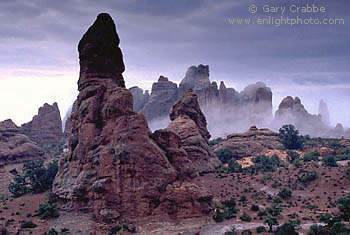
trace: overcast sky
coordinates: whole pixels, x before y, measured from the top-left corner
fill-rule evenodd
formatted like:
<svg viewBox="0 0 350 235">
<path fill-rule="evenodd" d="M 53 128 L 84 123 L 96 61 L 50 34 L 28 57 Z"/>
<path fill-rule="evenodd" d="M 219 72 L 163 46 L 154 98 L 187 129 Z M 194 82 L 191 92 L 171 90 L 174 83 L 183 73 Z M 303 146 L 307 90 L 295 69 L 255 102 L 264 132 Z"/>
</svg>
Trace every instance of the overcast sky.
<svg viewBox="0 0 350 235">
<path fill-rule="evenodd" d="M 323 98 L 330 108 L 332 125 L 340 122 L 350 127 L 350 110 L 349 106 L 350 92 L 350 0 L 315 0 L 311 1 L 297 0 L 174 0 L 48 0 L 0 0 L 0 120 L 11 118 L 19 125 L 30 120 L 37 113 L 37 109 L 45 103 L 58 102 L 62 117 L 77 95 L 77 83 L 79 71 L 79 65 L 77 48 L 78 42 L 99 13 L 106 12 L 112 16 L 116 23 L 126 66 L 124 76 L 128 88 L 135 85 L 148 90 L 161 74 L 170 79 L 179 83 L 190 65 L 206 64 L 210 65 L 210 79 L 217 81 L 225 80 L 226 85 L 240 91 L 248 84 L 262 81 L 272 88 L 274 109 L 276 109 L 282 98 L 288 95 L 299 96 L 309 112 L 317 113 L 319 100 Z M 281 17 L 280 13 L 266 13 L 261 10 L 264 5 L 289 7 L 291 5 L 301 6 L 307 3 L 324 6 L 327 13 L 285 13 L 283 17 L 318 18 L 337 18 L 344 19 L 345 25 L 300 25 L 292 27 L 288 25 L 229 25 L 229 18 L 248 18 Z M 255 3 L 258 8 L 257 14 L 249 14 L 248 7 Z"/>
</svg>

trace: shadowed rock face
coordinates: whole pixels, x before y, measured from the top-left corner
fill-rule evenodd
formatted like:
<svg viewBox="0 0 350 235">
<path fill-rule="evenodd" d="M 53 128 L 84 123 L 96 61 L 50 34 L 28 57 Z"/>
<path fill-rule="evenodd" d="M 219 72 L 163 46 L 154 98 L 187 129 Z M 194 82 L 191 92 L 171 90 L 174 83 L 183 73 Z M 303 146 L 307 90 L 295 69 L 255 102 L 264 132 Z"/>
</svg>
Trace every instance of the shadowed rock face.
<svg viewBox="0 0 350 235">
<path fill-rule="evenodd" d="M 2 165 L 40 159 L 44 157 L 44 152 L 38 145 L 31 141 L 30 141 L 28 137 L 20 133 L 20 128 L 18 127 L 10 119 L 0 122 L 0 165 Z"/>
<path fill-rule="evenodd" d="M 58 144 L 62 140 L 63 136 L 62 126 L 62 122 L 59 109 L 57 103 L 55 103 L 52 105 L 45 103 L 44 106 L 40 107 L 37 115 L 34 116 L 31 122 L 26 123 L 21 126 L 20 132 L 26 135 L 33 141 L 41 146 L 45 147 L 50 146 L 54 144 Z"/>
<path fill-rule="evenodd" d="M 179 219 L 206 216 L 212 211 L 212 195 L 207 191 L 191 182 L 191 178 L 197 176 L 186 152 L 182 147 L 180 137 L 174 132 L 170 130 L 160 130 L 152 134 L 144 116 L 133 111 L 133 98 L 131 92 L 125 88 L 121 69 L 116 70 L 107 77 L 104 76 L 105 71 L 100 71 L 102 75 L 88 77 L 85 72 L 80 74 L 80 80 L 85 84 L 79 86 L 80 92 L 74 104 L 71 119 L 71 133 L 68 146 L 68 152 L 61 159 L 58 173 L 54 182 L 53 191 L 57 196 L 67 202 L 64 206 L 75 209 L 85 209 L 93 212 L 98 221 L 113 222 L 120 219 L 136 220 L 148 216 Z M 101 19 L 99 14 L 95 23 L 84 36 L 79 46 L 83 44 L 91 28 L 100 33 L 96 38 L 118 38 L 118 35 L 111 35 L 112 29 L 104 30 L 105 25 L 97 22 Z M 85 71 L 93 71 L 95 63 L 86 63 L 83 61 L 91 61 L 94 54 L 85 54 L 84 50 L 79 50 L 81 54 L 81 69 Z M 109 48 L 115 46 L 115 40 L 95 42 L 94 48 L 104 47 Z M 101 59 L 113 62 L 114 54 L 106 54 Z M 108 21 L 110 26 L 115 24 Z"/>
</svg>

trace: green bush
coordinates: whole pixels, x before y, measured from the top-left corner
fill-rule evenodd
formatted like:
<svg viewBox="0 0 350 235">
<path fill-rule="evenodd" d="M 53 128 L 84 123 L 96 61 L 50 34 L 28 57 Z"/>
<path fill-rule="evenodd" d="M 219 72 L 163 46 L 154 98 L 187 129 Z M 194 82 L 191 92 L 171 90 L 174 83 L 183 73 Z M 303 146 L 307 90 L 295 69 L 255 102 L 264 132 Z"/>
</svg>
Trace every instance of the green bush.
<svg viewBox="0 0 350 235">
<path fill-rule="evenodd" d="M 267 213 L 268 213 L 273 216 L 277 216 L 280 215 L 283 210 L 282 207 L 277 204 L 272 204 L 271 207 L 266 208 Z"/>
<path fill-rule="evenodd" d="M 295 231 L 295 227 L 294 224 L 288 221 L 289 222 L 287 222 L 282 225 L 278 227 L 275 234 L 278 235 L 297 235 L 299 234 Z"/>
<path fill-rule="evenodd" d="M 23 223 L 22 221 L 21 227 L 22 229 L 29 228 L 34 228 L 38 226 L 31 221 L 24 221 Z"/>
<path fill-rule="evenodd" d="M 220 143 L 224 140 L 224 139 L 220 137 L 209 141 L 209 144 L 212 148 L 215 144 L 216 145 Z"/>
<path fill-rule="evenodd" d="M 328 233 L 327 229 L 326 229 L 321 226 L 317 225 L 313 225 L 310 227 L 310 231 L 306 234 L 309 235 L 329 235 L 329 231 Z"/>
<path fill-rule="evenodd" d="M 305 184 L 306 185 L 312 181 L 316 180 L 317 178 L 318 177 L 316 172 L 308 172 L 304 173 L 300 178 L 299 176 L 298 181 Z"/>
<path fill-rule="evenodd" d="M 299 131 L 292 125 L 283 125 L 279 130 L 280 136 L 281 134 L 281 139 L 282 143 L 286 149 L 293 150 L 303 150 L 304 139 L 300 134 L 299 136 Z"/>
<path fill-rule="evenodd" d="M 247 214 L 244 212 L 242 216 L 240 216 L 240 219 L 243 221 L 250 222 L 251 221 L 251 217 Z"/>
<path fill-rule="evenodd" d="M 304 155 L 303 160 L 305 162 L 315 161 L 319 161 L 320 154 L 316 149 L 315 151 Z"/>
<path fill-rule="evenodd" d="M 266 232 L 266 230 L 264 226 L 261 226 L 257 227 L 256 231 L 257 233 L 261 233 Z"/>
<path fill-rule="evenodd" d="M 299 159 L 300 157 L 300 155 L 295 151 L 291 150 L 287 150 L 287 158 L 290 163 L 291 163 Z"/>
<path fill-rule="evenodd" d="M 269 215 L 265 217 L 263 224 L 267 224 L 269 227 L 269 232 L 272 232 L 272 229 L 274 225 L 279 225 L 277 218 L 277 217 L 270 215 Z"/>
<path fill-rule="evenodd" d="M 231 159 L 229 162 L 229 166 L 230 172 L 237 173 L 239 173 L 243 171 L 243 169 L 241 165 L 235 160 L 237 159 Z"/>
<path fill-rule="evenodd" d="M 29 192 L 36 193 L 34 194 L 44 192 L 51 188 L 53 182 L 58 170 L 58 164 L 56 160 L 48 164 L 47 168 L 43 167 L 44 161 L 40 160 L 36 161 L 27 162 L 23 164 L 23 175 L 18 175 L 14 178 L 14 182 L 10 183 L 8 188 L 11 193 L 14 197 L 19 197 Z"/>
<path fill-rule="evenodd" d="M 259 206 L 254 204 L 254 205 L 251 206 L 251 211 L 259 211 L 260 210 Z"/>
<path fill-rule="evenodd" d="M 42 220 L 43 219 L 55 218 L 59 217 L 59 214 L 57 210 L 57 203 L 52 203 L 48 202 L 48 203 L 41 204 L 39 205 L 39 209 L 37 210 L 38 214 Z"/>
<path fill-rule="evenodd" d="M 213 217 L 213 218 L 215 221 L 215 222 L 219 223 L 224 221 L 224 214 L 218 209 L 216 209 L 216 211 Z"/>
<path fill-rule="evenodd" d="M 273 155 L 271 158 L 264 155 L 260 156 L 257 156 L 253 158 L 252 157 L 252 162 L 256 164 L 250 167 L 249 167 L 251 171 L 255 173 L 262 172 L 274 172 L 278 167 L 282 165 L 282 163 L 278 156 L 277 155 Z"/>
<path fill-rule="evenodd" d="M 282 188 L 278 194 L 279 196 L 280 197 L 285 200 L 290 198 L 292 195 L 292 191 L 284 188 Z"/>
<path fill-rule="evenodd" d="M 338 208 L 343 214 L 342 216 L 344 220 L 349 221 L 350 219 L 350 196 L 346 196 L 348 197 L 342 197 L 337 200 L 337 204 Z"/>
<path fill-rule="evenodd" d="M 338 166 L 336 160 L 334 156 L 325 156 L 322 158 L 323 166 L 333 167 L 337 167 Z"/>
<path fill-rule="evenodd" d="M 228 163 L 233 157 L 232 152 L 229 148 L 225 147 L 227 148 L 222 148 L 216 151 L 216 155 L 220 161 L 224 164 Z"/>
<path fill-rule="evenodd" d="M 231 227 L 230 230 L 225 232 L 224 235 L 237 235 L 237 232 L 236 232 L 234 227 Z"/>
</svg>

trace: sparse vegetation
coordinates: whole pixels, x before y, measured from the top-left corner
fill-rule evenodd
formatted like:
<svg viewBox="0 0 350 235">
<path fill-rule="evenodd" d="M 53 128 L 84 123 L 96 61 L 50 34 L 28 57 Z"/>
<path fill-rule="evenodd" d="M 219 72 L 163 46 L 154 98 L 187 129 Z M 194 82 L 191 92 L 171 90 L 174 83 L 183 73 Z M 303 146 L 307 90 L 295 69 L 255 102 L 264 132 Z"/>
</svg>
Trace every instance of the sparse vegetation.
<svg viewBox="0 0 350 235">
<path fill-rule="evenodd" d="M 209 144 L 212 148 L 215 144 L 216 145 L 222 142 L 223 140 L 224 142 L 224 139 L 220 137 L 209 141 Z"/>
<path fill-rule="evenodd" d="M 10 183 L 8 188 L 11 193 L 14 197 L 19 197 L 27 193 L 31 192 L 35 194 L 38 193 L 44 192 L 51 188 L 53 182 L 58 170 L 58 164 L 56 160 L 48 164 L 46 168 L 43 166 L 43 160 L 36 161 L 29 162 L 23 163 L 23 175 L 17 175 L 14 179 L 14 181 Z"/>
<path fill-rule="evenodd" d="M 269 215 L 265 217 L 263 224 L 267 224 L 269 227 L 269 232 L 272 232 L 272 229 L 274 225 L 279 225 L 277 218 L 277 217 L 270 215 Z"/>
<path fill-rule="evenodd" d="M 248 168 L 248 172 L 249 171 L 256 174 L 260 172 L 274 172 L 278 167 L 282 166 L 282 162 L 281 161 L 277 155 L 273 155 L 272 157 L 268 157 L 264 155 L 260 156 L 257 156 L 252 159 L 252 162 L 256 164 Z"/>
<path fill-rule="evenodd" d="M 350 195 L 346 197 L 342 197 L 337 200 L 338 209 L 343 213 L 342 216 L 342 217 L 345 221 L 349 221 L 350 219 Z"/>
<path fill-rule="evenodd" d="M 293 222 L 287 221 L 289 222 L 287 222 L 282 225 L 278 227 L 275 233 L 275 235 L 298 235 L 298 233 L 294 230 L 296 230 L 295 225 Z"/>
<path fill-rule="evenodd" d="M 240 219 L 243 221 L 250 222 L 251 221 L 251 217 L 246 213 L 244 212 L 242 216 L 240 216 Z"/>
<path fill-rule="evenodd" d="M 46 202 L 48 203 L 41 204 L 39 205 L 39 209 L 37 210 L 38 214 L 39 215 L 41 219 L 46 219 L 55 218 L 59 217 L 59 214 L 57 210 L 57 205 L 56 203 Z"/>
<path fill-rule="evenodd" d="M 319 161 L 320 153 L 316 150 L 312 152 L 304 155 L 303 160 L 305 162 L 315 161 Z"/>
<path fill-rule="evenodd" d="M 292 191 L 285 188 L 282 188 L 278 194 L 279 196 L 280 197 L 285 200 L 290 199 L 292 195 Z"/>
<path fill-rule="evenodd" d="M 314 170 L 314 172 L 308 172 L 304 173 L 301 177 L 298 178 L 298 181 L 306 185 L 313 181 L 317 179 L 317 174 Z"/>
<path fill-rule="evenodd" d="M 217 157 L 218 157 L 219 160 L 224 164 L 228 163 L 232 158 L 233 157 L 232 155 L 232 151 L 228 148 L 223 148 L 221 149 L 220 149 L 215 152 Z"/>
<path fill-rule="evenodd" d="M 290 125 L 283 125 L 282 128 L 279 129 L 279 133 L 281 134 L 281 139 L 282 143 L 286 149 L 293 150 L 303 150 L 304 140 L 303 136 L 299 135 L 299 131 L 296 129 L 294 125 L 288 124 Z"/>
</svg>

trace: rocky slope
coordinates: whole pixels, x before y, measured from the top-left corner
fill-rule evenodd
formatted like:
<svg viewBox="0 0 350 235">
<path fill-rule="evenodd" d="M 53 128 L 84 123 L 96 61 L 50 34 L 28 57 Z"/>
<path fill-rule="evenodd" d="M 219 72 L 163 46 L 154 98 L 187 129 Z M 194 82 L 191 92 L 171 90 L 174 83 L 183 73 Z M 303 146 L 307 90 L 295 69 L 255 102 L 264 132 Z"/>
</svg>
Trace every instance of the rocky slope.
<svg viewBox="0 0 350 235">
<path fill-rule="evenodd" d="M 73 108 L 71 119 L 72 128 L 68 146 L 68 152 L 61 159 L 58 173 L 53 186 L 53 192 L 66 203 L 63 207 L 84 210 L 93 212 L 98 221 L 113 222 L 125 219 L 132 220 L 142 219 L 148 216 L 176 219 L 207 216 L 212 210 L 212 195 L 207 191 L 191 182 L 191 178 L 195 177 L 196 173 L 190 165 L 186 151 L 181 147 L 181 140 L 179 136 L 170 130 L 161 130 L 152 134 L 148 127 L 145 117 L 133 111 L 133 96 L 124 86 L 122 53 L 119 47 L 119 40 L 113 20 L 108 14 L 103 13 L 99 15 L 94 23 L 85 34 L 79 44 L 79 54 L 81 70 L 79 81 L 79 94 Z"/>
<path fill-rule="evenodd" d="M 44 157 L 44 152 L 38 145 L 31 141 L 30 141 L 28 137 L 20 133 L 20 128 L 13 123 L 11 119 L 0 122 L 0 165 L 5 165 L 7 164 L 23 162 L 31 160 L 36 160 Z"/>
<path fill-rule="evenodd" d="M 52 105 L 45 103 L 44 106 L 40 107 L 37 115 L 35 115 L 31 121 L 22 125 L 20 129 L 20 132 L 26 135 L 33 141 L 43 147 L 47 147 L 52 145 L 57 144 L 61 141 L 63 136 L 62 129 L 62 122 L 59 109 L 57 103 L 55 103 Z"/>
</svg>

